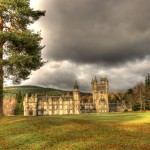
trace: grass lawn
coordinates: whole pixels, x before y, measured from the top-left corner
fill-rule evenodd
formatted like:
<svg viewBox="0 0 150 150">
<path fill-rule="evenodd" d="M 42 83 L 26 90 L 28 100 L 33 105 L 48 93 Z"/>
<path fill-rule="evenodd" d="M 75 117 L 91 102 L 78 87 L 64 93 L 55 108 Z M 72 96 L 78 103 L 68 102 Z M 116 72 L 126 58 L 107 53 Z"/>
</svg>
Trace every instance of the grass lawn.
<svg viewBox="0 0 150 150">
<path fill-rule="evenodd" d="M 36 150 L 50 149 L 55 150 L 117 150 L 150 150 L 150 112 L 145 113 L 132 113 L 110 114 L 103 114 L 71 115 L 55 116 L 25 117 L 21 116 L 9 117 L 4 117 L 0 118 L 0 150 L 10 149 L 29 150 L 35 149 Z"/>
</svg>

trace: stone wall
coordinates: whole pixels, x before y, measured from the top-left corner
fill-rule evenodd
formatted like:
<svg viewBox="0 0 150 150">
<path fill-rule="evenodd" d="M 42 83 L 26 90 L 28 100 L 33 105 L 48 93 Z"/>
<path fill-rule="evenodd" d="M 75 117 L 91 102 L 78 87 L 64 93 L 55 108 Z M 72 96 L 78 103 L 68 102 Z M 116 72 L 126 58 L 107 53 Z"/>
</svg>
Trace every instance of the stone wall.
<svg viewBox="0 0 150 150">
<path fill-rule="evenodd" d="M 93 103 L 80 103 L 80 113 L 96 113 L 96 105 Z"/>
</svg>

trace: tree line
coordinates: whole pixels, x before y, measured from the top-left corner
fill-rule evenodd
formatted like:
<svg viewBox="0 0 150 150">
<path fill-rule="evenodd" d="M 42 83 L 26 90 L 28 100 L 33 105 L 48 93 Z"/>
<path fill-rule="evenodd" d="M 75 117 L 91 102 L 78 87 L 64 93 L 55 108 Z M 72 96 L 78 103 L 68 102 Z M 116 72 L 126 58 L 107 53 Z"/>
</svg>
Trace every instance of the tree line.
<svg viewBox="0 0 150 150">
<path fill-rule="evenodd" d="M 144 83 L 142 82 L 136 84 L 133 88 L 129 88 L 126 92 L 121 93 L 113 94 L 113 96 L 109 95 L 109 102 L 122 102 L 124 100 L 128 108 L 134 111 L 143 110 L 150 110 L 150 76 L 149 74 L 145 77 L 145 81 Z"/>
</svg>

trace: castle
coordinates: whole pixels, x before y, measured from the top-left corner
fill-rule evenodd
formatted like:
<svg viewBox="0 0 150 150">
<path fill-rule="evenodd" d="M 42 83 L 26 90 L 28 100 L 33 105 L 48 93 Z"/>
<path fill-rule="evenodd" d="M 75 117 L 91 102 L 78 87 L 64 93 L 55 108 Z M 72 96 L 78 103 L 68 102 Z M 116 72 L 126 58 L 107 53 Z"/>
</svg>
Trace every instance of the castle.
<svg viewBox="0 0 150 150">
<path fill-rule="evenodd" d="M 103 113 L 108 113 L 109 111 L 109 104 L 108 99 L 109 85 L 107 77 L 102 77 L 100 78 L 100 82 L 97 81 L 96 77 L 91 81 L 92 91 L 93 103 L 88 103 L 82 104 L 80 101 L 80 93 L 78 84 L 76 82 L 73 91 L 73 95 L 55 96 L 49 96 L 47 95 L 43 96 L 39 96 L 36 94 L 29 97 L 27 93 L 25 97 L 24 98 L 23 104 L 24 110 L 24 116 L 28 116 L 47 115 L 54 115 L 73 114 L 79 114 L 83 112 L 82 108 L 87 109 L 88 112 Z"/>
</svg>

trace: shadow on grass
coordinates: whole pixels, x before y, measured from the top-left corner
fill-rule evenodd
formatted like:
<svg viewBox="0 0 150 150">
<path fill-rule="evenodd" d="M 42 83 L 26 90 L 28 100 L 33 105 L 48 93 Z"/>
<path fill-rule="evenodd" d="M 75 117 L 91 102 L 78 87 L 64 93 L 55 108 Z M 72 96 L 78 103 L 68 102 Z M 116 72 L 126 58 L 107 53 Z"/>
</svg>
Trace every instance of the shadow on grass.
<svg viewBox="0 0 150 150">
<path fill-rule="evenodd" d="M 94 114 L 74 115 L 52 116 L 25 117 L 21 116 L 11 117 L 5 117 L 0 120 L 0 136 L 6 146 L 4 147 L 0 142 L 0 148 L 3 149 L 36 149 L 97 149 L 95 148 L 102 149 L 126 149 L 126 147 L 129 149 L 134 149 L 145 148 L 149 146 L 147 143 L 150 143 L 149 138 L 149 132 L 150 123 L 145 123 L 143 120 L 143 124 L 138 125 L 128 124 L 127 122 L 131 122 L 138 121 L 148 118 L 150 121 L 150 113 L 123 113 L 121 114 Z M 142 145 L 138 145 L 140 140 L 141 144 Z M 123 125 L 126 121 L 126 125 Z"/>
</svg>

